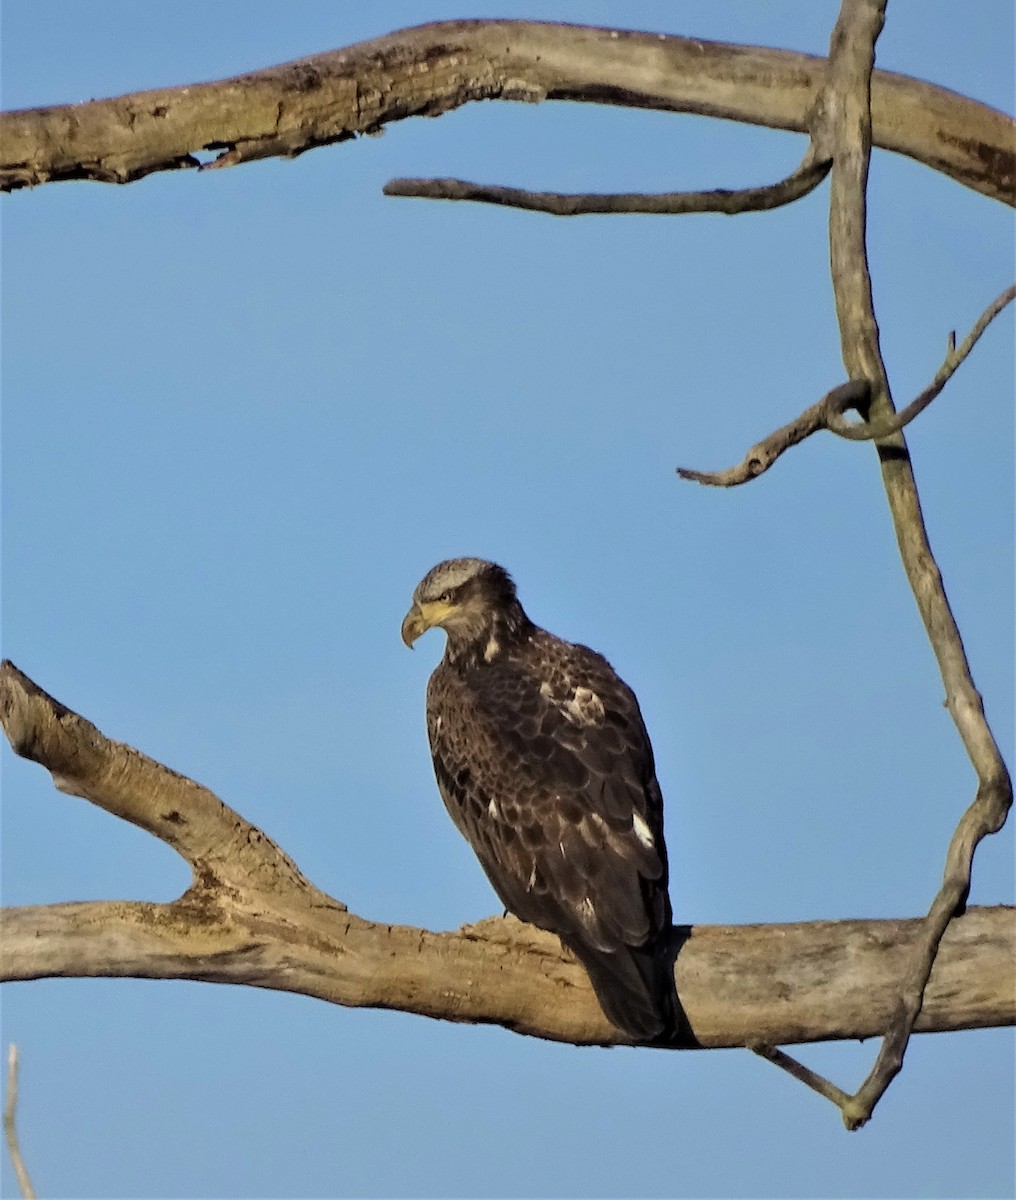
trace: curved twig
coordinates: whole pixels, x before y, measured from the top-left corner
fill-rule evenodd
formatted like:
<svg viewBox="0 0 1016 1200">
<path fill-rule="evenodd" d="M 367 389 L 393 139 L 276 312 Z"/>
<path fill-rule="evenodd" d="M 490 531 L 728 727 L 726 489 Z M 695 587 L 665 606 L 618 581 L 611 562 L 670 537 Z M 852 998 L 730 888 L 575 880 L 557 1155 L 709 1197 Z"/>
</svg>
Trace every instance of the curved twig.
<svg viewBox="0 0 1016 1200">
<path fill-rule="evenodd" d="M 1012 801 L 1012 783 L 985 716 L 926 532 L 906 443 L 901 430 L 876 439 L 884 482 L 904 567 L 942 673 L 948 708 L 980 780 L 976 797 L 958 824 L 947 853 L 943 882 L 922 925 L 919 939 L 901 982 L 897 1004 L 873 1067 L 858 1091 L 845 1102 L 836 1099 L 848 1130 L 863 1126 L 902 1066 L 907 1045 L 920 1014 L 936 957 L 948 927 L 967 899 L 974 850 L 980 839 L 1002 827 Z M 835 148 L 830 201 L 830 257 L 844 363 L 851 377 L 870 381 L 873 426 L 894 422 L 895 414 L 880 349 L 866 252 L 866 188 L 871 149 L 871 86 L 875 44 L 883 25 L 887 0 L 844 0 L 830 43 L 829 131 Z"/>
<path fill-rule="evenodd" d="M 677 468 L 677 473 L 681 478 L 706 485 L 722 487 L 736 486 L 752 480 L 769 469 L 784 452 L 818 431 L 827 428 L 832 414 L 841 413 L 848 408 L 866 408 L 871 392 L 870 386 L 865 380 L 854 380 L 839 385 L 789 423 L 750 447 L 741 463 L 720 472 L 704 472 L 686 468 Z"/>
<path fill-rule="evenodd" d="M 6 1145 L 22 1197 L 26 1200 L 34 1200 L 36 1194 L 33 1188 L 21 1151 L 16 1125 L 16 1115 L 18 1095 L 18 1071 L 19 1063 L 17 1046 L 12 1043 L 8 1049 L 8 1068 L 6 1086 L 6 1095 L 3 1112 L 3 1121 Z"/>
<path fill-rule="evenodd" d="M 653 193 L 594 193 L 574 194 L 530 191 L 508 187 L 478 184 L 458 179 L 394 179 L 384 186 L 384 195 L 488 203 L 558 216 L 629 213 L 667 215 L 698 213 L 736 214 L 769 210 L 792 203 L 813 191 L 829 173 L 831 160 L 818 158 L 810 145 L 804 159 L 791 174 L 772 184 L 735 190 L 719 189 L 691 192 Z"/>
<path fill-rule="evenodd" d="M 951 345 L 946 357 L 930 385 L 900 412 L 872 421 L 847 422 L 843 414 L 850 408 L 866 413 L 871 397 L 871 387 L 865 380 L 855 380 L 838 386 L 792 421 L 749 448 L 743 460 L 735 466 L 718 472 L 705 472 L 687 468 L 677 468 L 677 474 L 684 479 L 710 486 L 731 487 L 750 481 L 769 469 L 784 452 L 820 430 L 827 430 L 847 440 L 858 441 L 882 439 L 900 431 L 929 406 L 969 354 L 992 321 L 1016 296 L 1016 284 L 997 296 L 982 314 L 960 346 Z"/>
<path fill-rule="evenodd" d="M 950 340 L 951 344 L 944 361 L 930 384 L 900 412 L 876 421 L 855 423 L 844 421 L 842 412 L 830 411 L 825 427 L 842 438 L 858 441 L 883 439 L 901 430 L 917 417 L 941 392 L 951 377 L 969 354 L 992 321 L 1016 296 L 1016 285 L 1012 285 L 995 298 L 982 314 L 960 346 L 956 348 L 954 334 Z"/>
<path fill-rule="evenodd" d="M 802 1063 L 775 1047 L 755 1042 L 749 1044 L 748 1048 L 761 1057 L 786 1071 L 798 1080 L 843 1110 L 850 1102 L 850 1096 L 837 1086 Z"/>
<path fill-rule="evenodd" d="M 73 178 L 125 184 L 156 171 L 199 168 L 198 150 L 220 150 L 219 167 L 273 156 L 289 156 L 379 130 L 387 123 L 416 115 L 435 116 L 474 100 L 566 100 L 691 113 L 801 132 L 809 130 L 814 102 L 826 79 L 827 60 L 804 54 L 661 35 L 537 21 L 438 21 L 342 49 L 217 82 L 139 92 L 111 99 L 7 113 L 0 116 L 0 191 Z M 1016 165 L 1011 117 L 946 89 L 894 73 L 877 72 L 873 81 L 874 139 L 880 147 L 909 156 L 988 196 L 1013 205 Z"/>
</svg>

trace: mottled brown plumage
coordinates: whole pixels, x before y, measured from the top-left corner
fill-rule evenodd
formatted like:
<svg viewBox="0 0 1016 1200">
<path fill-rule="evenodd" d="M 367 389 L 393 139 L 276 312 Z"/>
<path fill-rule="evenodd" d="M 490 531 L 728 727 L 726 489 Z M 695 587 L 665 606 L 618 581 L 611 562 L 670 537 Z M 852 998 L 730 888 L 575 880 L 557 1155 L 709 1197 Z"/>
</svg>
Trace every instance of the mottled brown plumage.
<svg viewBox="0 0 1016 1200">
<path fill-rule="evenodd" d="M 564 641 L 532 624 L 519 603 L 512 580 L 502 568 L 480 559 L 454 559 L 437 565 L 419 585 L 402 628 L 407 645 L 433 624 L 446 630 L 448 644 L 427 688 L 427 726 L 438 787 L 452 820 L 469 841 L 501 901 L 517 917 L 557 934 L 585 967 L 607 1018 L 636 1041 L 666 1041 L 675 1034 L 676 1011 L 670 943 L 671 915 L 661 793 L 656 779 L 652 750 L 636 698 L 603 657 L 588 648 Z"/>
</svg>

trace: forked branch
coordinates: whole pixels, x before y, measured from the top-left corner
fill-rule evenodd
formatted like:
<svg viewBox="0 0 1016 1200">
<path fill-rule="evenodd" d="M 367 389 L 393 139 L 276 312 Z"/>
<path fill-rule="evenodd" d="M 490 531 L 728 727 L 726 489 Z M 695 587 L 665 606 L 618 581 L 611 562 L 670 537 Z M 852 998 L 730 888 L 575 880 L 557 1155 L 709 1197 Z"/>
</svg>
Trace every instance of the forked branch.
<svg viewBox="0 0 1016 1200">
<path fill-rule="evenodd" d="M 997 296 L 985 310 L 958 348 L 955 344 L 955 335 L 951 333 L 949 348 L 942 364 L 930 384 L 900 412 L 877 421 L 850 423 L 843 421 L 843 411 L 829 413 L 828 429 L 847 440 L 882 440 L 901 430 L 917 417 L 940 394 L 951 377 L 966 358 L 989 325 L 1016 296 L 1016 285 L 1012 285 Z"/>
<path fill-rule="evenodd" d="M 883 25 L 887 0 L 844 0 L 830 45 L 829 134 L 835 149 L 830 202 L 830 257 L 844 364 L 851 379 L 867 381 L 871 393 L 866 418 L 873 431 L 902 561 L 940 668 L 948 707 L 979 779 L 976 797 L 960 821 L 948 848 L 942 885 L 929 910 L 900 983 L 900 991 L 875 1064 L 857 1093 L 844 1099 L 831 1084 L 825 1092 L 838 1104 L 848 1129 L 863 1125 L 899 1070 L 926 996 L 926 987 L 948 926 L 967 901 L 975 845 L 985 836 L 1001 828 L 1012 802 L 1012 783 L 987 721 L 927 536 L 906 443 L 893 404 L 879 343 L 866 250 L 866 189 L 871 147 L 871 85 L 875 44 Z M 994 309 L 999 312 L 1012 295 L 1003 293 L 974 330 L 978 337 Z M 808 1070 L 785 1056 L 772 1056 L 775 1062 L 799 1076 Z M 945 378 L 959 365 L 947 360 Z M 817 1076 L 805 1081 L 815 1088 Z"/>
<path fill-rule="evenodd" d="M 711 486 L 730 487 L 750 481 L 766 471 L 786 451 L 820 430 L 828 430 L 845 439 L 855 441 L 883 439 L 901 430 L 929 406 L 972 350 L 988 326 L 1016 296 L 1015 284 L 996 297 L 983 313 L 962 343 L 957 348 L 952 337 L 946 357 L 931 383 L 901 411 L 876 420 L 846 421 L 843 414 L 851 408 L 867 415 L 871 399 L 871 386 L 864 380 L 851 381 L 835 388 L 789 423 L 749 448 L 742 462 L 723 471 L 704 472 L 688 468 L 677 468 L 678 475 L 685 479 Z"/>
<path fill-rule="evenodd" d="M 114 901 L 40 906 L 2 910 L 3 980 L 62 976 L 180 978 L 255 986 L 303 994 L 341 1005 L 390 1008 L 458 1021 L 500 1024 L 519 1033 L 578 1044 L 616 1044 L 625 1040 L 602 1016 L 584 972 L 552 936 L 512 919 L 495 918 L 450 934 L 376 923 L 357 917 L 305 879 L 275 844 L 206 789 L 105 735 L 45 693 L 9 662 L 0 667 L 0 718 L 15 751 L 50 770 L 58 786 L 142 827 L 171 846 L 191 864 L 194 882 L 172 903 Z M 794 1042 L 873 1036 L 890 1020 L 897 982 L 920 923 L 914 921 L 842 921 L 776 926 L 683 928 L 675 977 L 697 1046 L 740 1046 L 747 1040 Z M 930 1031 L 1016 1023 L 1011 964 L 1016 937 L 1016 909 L 974 909 L 952 930 L 935 970 L 919 1028 Z"/>
<path fill-rule="evenodd" d="M 819 430 L 829 428 L 833 414 L 841 414 L 849 408 L 865 409 L 870 401 L 871 389 L 866 381 L 858 380 L 839 385 L 803 412 L 793 421 L 782 427 L 751 447 L 740 464 L 719 472 L 703 472 L 688 468 L 677 468 L 677 473 L 681 478 L 706 485 L 728 487 L 739 485 L 756 478 L 770 468 L 781 455 Z"/>
<path fill-rule="evenodd" d="M 907 154 L 990 196 L 1013 204 L 1013 122 L 1002 114 L 938 88 L 872 69 L 886 0 L 844 0 L 827 59 L 653 35 L 525 22 L 451 22 L 428 26 L 235 79 L 0 117 L 0 189 L 78 178 L 124 183 L 158 170 L 198 167 L 197 149 L 221 151 L 208 170 L 346 140 L 408 115 L 434 115 L 479 99 L 568 99 L 719 116 L 809 133 L 810 149 L 798 170 L 777 184 L 731 192 L 563 196 L 445 181 L 394 181 L 388 193 L 474 199 L 566 215 L 592 211 L 735 212 L 770 208 L 806 194 L 831 170 L 830 251 L 844 362 L 849 380 L 751 451 L 740 467 L 715 475 L 682 471 L 686 478 L 728 486 L 756 476 L 787 449 L 823 427 L 851 440 L 875 440 L 904 566 L 940 666 L 950 712 L 978 775 L 978 792 L 951 839 L 941 888 L 924 920 L 683 929 L 676 981 L 697 1046 L 748 1045 L 836 1103 L 850 1129 L 864 1123 L 901 1066 L 911 1032 L 1016 1023 L 1013 971 L 1016 912 L 1005 908 L 963 911 L 978 840 L 1002 826 L 1012 799 L 1011 782 L 984 715 L 926 534 L 902 428 L 934 399 L 1015 289 L 1000 295 L 920 396 L 896 414 L 879 348 L 865 248 L 865 194 L 872 143 Z M 580 1044 L 623 1041 L 601 1014 L 583 973 L 552 937 L 512 920 L 492 920 L 451 935 L 370 923 L 315 887 L 277 845 L 206 789 L 102 734 L 6 662 L 0 670 L 0 717 L 14 751 L 47 767 L 57 787 L 86 798 L 170 844 L 192 866 L 193 884 L 174 903 L 111 902 L 33 907 L 3 911 L 4 979 L 81 975 L 203 979 L 294 991 L 342 1004 L 397 1008 L 452 1020 L 498 1023 L 522 1033 Z M 777 1043 L 864 1037 L 886 1034 L 874 1069 L 853 1097 L 772 1047 Z M 861 412 L 861 424 L 844 420 L 849 407 Z"/>
</svg>

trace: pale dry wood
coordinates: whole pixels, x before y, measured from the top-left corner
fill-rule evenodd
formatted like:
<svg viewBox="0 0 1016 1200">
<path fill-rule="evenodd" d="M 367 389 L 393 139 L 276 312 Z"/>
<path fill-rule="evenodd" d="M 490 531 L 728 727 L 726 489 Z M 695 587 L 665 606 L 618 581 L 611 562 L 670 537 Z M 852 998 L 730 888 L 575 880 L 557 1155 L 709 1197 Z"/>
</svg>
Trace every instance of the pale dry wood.
<svg viewBox="0 0 1016 1200">
<path fill-rule="evenodd" d="M 522 1034 L 573 1044 L 625 1044 L 625 1037 L 603 1018 L 584 973 L 553 936 L 510 918 L 495 917 L 455 932 L 438 933 L 400 925 L 380 925 L 305 898 L 303 911 L 281 898 L 278 912 L 264 893 L 259 900 L 186 896 L 171 904 L 118 901 L 3 909 L 0 922 L 5 949 L 1 978 L 8 981 L 66 977 L 176 979 L 254 986 L 309 996 L 342 1006 L 390 1009 L 459 1022 L 497 1024 Z M 676 982 L 690 1027 L 702 1048 L 741 1047 L 754 1042 L 785 1044 L 877 1037 L 892 1017 L 900 978 L 919 932 L 920 921 L 862 920 L 750 926 L 698 926 L 677 931 L 686 938 L 677 961 Z M 973 908 L 950 927 L 932 977 L 917 1029 L 928 1033 L 1016 1024 L 1016 908 Z"/>
<path fill-rule="evenodd" d="M 16 1117 L 18 1098 L 18 1081 L 19 1059 L 17 1046 L 12 1043 L 8 1048 L 8 1067 L 3 1118 L 5 1141 L 21 1194 L 25 1200 L 34 1200 L 36 1195 L 21 1151 L 16 1125 Z"/>
<path fill-rule="evenodd" d="M 164 841 L 192 866 L 196 886 L 213 885 L 223 890 L 253 892 L 262 886 L 276 890 L 280 876 L 288 877 L 296 888 L 311 888 L 289 857 L 270 839 L 228 807 L 208 789 L 145 756 L 131 746 L 106 738 L 95 726 L 47 694 L 8 660 L 0 666 L 0 720 L 14 752 L 47 767 L 58 790 L 82 797 Z"/>
<path fill-rule="evenodd" d="M 793 420 L 748 449 L 741 463 L 722 471 L 704 472 L 688 468 L 677 468 L 677 473 L 681 478 L 706 485 L 722 487 L 732 487 L 748 482 L 768 470 L 781 455 L 819 430 L 828 428 L 832 413 L 841 413 L 851 407 L 867 406 L 870 399 L 870 386 L 862 380 L 848 382 L 833 389 Z"/>
<path fill-rule="evenodd" d="M 784 1070 L 844 1111 L 850 1100 L 849 1095 L 819 1074 L 772 1045 L 756 1043 L 749 1046 L 756 1054 Z"/>
<path fill-rule="evenodd" d="M 236 80 L 4 118 L 3 135 L 27 134 L 33 155 L 46 131 L 55 135 L 45 152 L 74 154 L 53 172 L 35 155 L 2 178 L 10 188 L 51 178 L 95 178 L 122 183 L 167 166 L 197 166 L 190 152 L 166 150 L 182 126 L 190 138 L 205 119 L 221 130 L 222 107 L 237 103 L 245 117 L 277 96 L 272 122 L 254 132 L 216 133 L 200 147 L 225 151 L 214 165 L 223 166 L 345 139 L 411 113 L 434 115 L 469 100 L 569 98 L 696 112 L 809 131 L 819 152 L 834 154 L 829 243 L 845 361 L 852 381 L 826 398 L 831 429 L 849 402 L 865 400 L 867 437 L 876 439 L 905 566 L 942 669 L 948 704 L 978 773 L 981 787 L 949 846 L 944 883 L 924 923 L 844 922 L 830 925 L 834 957 L 847 945 L 852 966 L 860 965 L 860 987 L 815 936 L 826 926 L 752 927 L 762 940 L 722 962 L 739 930 L 688 930 L 677 968 L 678 986 L 699 1045 L 748 1044 L 836 1102 L 851 1129 L 863 1124 L 899 1069 L 911 1030 L 1013 1023 L 1013 910 L 986 910 L 992 929 L 980 928 L 981 909 L 955 921 L 968 889 L 976 841 L 1001 826 L 1011 799 L 1011 784 L 988 728 L 926 538 L 902 430 L 911 410 L 894 415 L 879 348 L 864 246 L 866 176 L 872 141 L 909 154 L 996 198 L 1013 202 L 1012 122 L 1002 114 L 905 78 L 873 74 L 873 49 L 884 16 L 885 0 L 845 0 L 832 42 L 829 65 L 800 56 L 569 27 L 473 22 L 440 26 L 484 34 L 496 26 L 502 45 L 432 45 L 429 27 Z M 12 668 L 2 679 L 5 726 L 17 751 L 49 766 L 59 787 L 87 797 L 171 843 L 194 867 L 193 886 L 172 906 L 108 902 L 5 912 L 4 933 L 29 979 L 46 974 L 134 974 L 205 979 L 295 990 L 348 1004 L 375 1004 L 468 1021 L 495 1021 L 522 1032 L 581 1043 L 620 1040 L 603 1019 L 579 970 L 548 937 L 511 921 L 487 923 L 456 935 L 371 926 L 313 887 L 278 847 L 207 791 L 125 746 L 106 742 L 94 727 L 58 705 Z M 890 1027 L 871 1075 L 852 1098 L 767 1044 L 870 1035 Z M 957 160 L 930 159 L 914 150 L 915 128 L 943 99 L 965 136 L 944 138 Z M 800 84 L 779 74 L 792 58 L 801 69 L 820 64 L 808 83 L 808 105 L 789 124 L 775 111 Z M 667 83 L 657 91 L 624 87 L 626 65 L 644 78 L 645 50 Z M 957 936 L 972 933 L 975 948 L 948 981 Z M 906 113 L 907 145 L 892 145 L 885 128 Z M 928 404 L 956 365 L 948 359 L 936 381 L 914 404 Z M 923 89 L 923 114 L 907 113 L 906 89 Z M 948 995 L 947 1024 L 934 1025 L 939 987 Z M 747 114 L 739 105 L 756 86 L 766 101 Z M 526 62 L 523 43 L 533 30 L 542 51 Z M 972 980 L 990 995 L 981 1006 L 968 992 Z M 143 140 L 153 127 L 171 136 L 156 146 Z M 809 990 L 807 965 L 819 965 L 819 987 Z M 775 944 L 795 950 L 783 972 Z M 1000 136 L 997 147 L 977 138 L 989 126 Z M 848 1003 L 853 989 L 873 1028 Z M 19 689 L 35 717 L 10 702 Z M 893 106 L 881 110 L 884 88 L 892 88 Z M 82 157 L 92 134 L 98 157 Z M 708 981 L 697 997 L 696 971 Z M 405 968 L 415 946 L 417 971 Z M 800 1014 L 787 997 L 807 1001 Z M 607 85 L 595 75 L 608 62 Z M 721 1011 L 711 1027 L 709 1003 Z M 944 140 L 940 121 L 930 140 Z"/>
<path fill-rule="evenodd" d="M 216 82 L 157 89 L 114 98 L 7 113 L 0 117 L 0 188 L 7 190 L 70 178 L 127 183 L 156 171 L 199 167 L 199 151 L 222 151 L 216 165 L 227 166 L 271 156 L 286 156 L 380 130 L 386 123 L 415 115 L 434 116 L 476 100 L 572 100 L 698 114 L 805 133 L 812 123 L 811 110 L 826 78 L 826 60 L 804 54 L 661 35 L 526 21 L 447 21 L 408 29 L 346 48 Z M 943 88 L 895 73 L 877 72 L 873 82 L 874 144 L 908 156 L 1008 205 L 1016 202 L 1016 127 L 1010 116 Z"/>
<path fill-rule="evenodd" d="M 871 387 L 865 380 L 851 381 L 832 390 L 792 421 L 750 447 L 741 463 L 722 471 L 704 472 L 688 468 L 676 468 L 681 478 L 711 486 L 730 487 L 746 483 L 768 470 L 783 453 L 820 430 L 828 430 L 847 440 L 858 441 L 883 439 L 905 427 L 930 405 L 969 354 L 992 321 L 1016 296 L 1016 284 L 1004 291 L 987 307 L 962 343 L 957 347 L 953 336 L 946 357 L 930 384 L 901 411 L 876 421 L 846 422 L 843 413 L 852 408 L 868 412 L 871 398 Z"/>
<path fill-rule="evenodd" d="M 376 924 L 356 916 L 307 881 L 272 841 L 200 786 L 100 733 L 93 725 L 54 700 L 9 662 L 0 667 L 0 719 L 15 751 L 51 770 L 59 786 L 147 829 L 182 854 L 196 868 L 193 886 L 176 902 L 110 901 L 5 909 L 0 917 L 4 949 L 2 978 L 93 977 L 183 978 L 292 991 L 342 1005 L 390 1008 L 456 1021 L 500 1024 L 519 1033 L 578 1044 L 623 1044 L 623 1036 L 604 1020 L 583 971 L 551 936 L 510 918 L 495 918 L 450 934 Z M 678 929 L 677 985 L 695 1041 L 705 1047 L 742 1046 L 751 1041 L 790 1043 L 874 1036 L 885 1027 L 895 1002 L 898 978 L 920 925 L 914 921 L 843 921 L 785 925 Z M 974 909 L 951 928 L 931 981 L 918 1028 L 933 1031 L 1016 1024 L 1016 909 Z M 249 846 L 251 872 L 225 861 Z"/>
<path fill-rule="evenodd" d="M 827 427 L 837 435 L 848 440 L 876 440 L 883 439 L 904 428 L 918 416 L 940 394 L 951 377 L 967 357 L 990 324 L 1016 297 L 1016 285 L 1012 285 L 997 296 L 987 307 L 962 343 L 957 348 L 954 333 L 950 334 L 948 351 L 944 360 L 930 384 L 901 411 L 878 422 L 867 421 L 848 423 L 844 421 L 842 408 L 839 412 L 830 412 Z"/>
<path fill-rule="evenodd" d="M 1012 801 L 1012 783 L 985 716 L 927 534 L 905 438 L 900 429 L 875 441 L 903 565 L 940 668 L 949 710 L 978 777 L 977 797 L 963 815 L 948 848 L 943 881 L 925 919 L 901 977 L 899 998 L 871 1073 L 841 1111 L 849 1130 L 864 1124 L 902 1066 L 908 1040 L 919 1018 L 928 982 L 946 929 L 968 896 L 973 854 L 979 840 L 1002 827 Z M 831 38 L 828 126 L 835 153 L 830 186 L 830 261 L 844 365 L 851 380 L 866 380 L 872 389 L 868 420 L 874 423 L 894 421 L 895 412 L 880 347 L 866 249 L 866 191 L 872 141 L 874 47 L 885 21 L 886 0 L 845 0 Z"/>
</svg>

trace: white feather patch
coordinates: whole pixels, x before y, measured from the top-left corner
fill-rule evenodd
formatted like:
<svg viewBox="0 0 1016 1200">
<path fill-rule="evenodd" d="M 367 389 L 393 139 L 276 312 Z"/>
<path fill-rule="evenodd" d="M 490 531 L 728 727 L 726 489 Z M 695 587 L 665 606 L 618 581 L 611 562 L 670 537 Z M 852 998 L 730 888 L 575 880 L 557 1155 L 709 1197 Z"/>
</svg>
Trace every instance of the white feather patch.
<svg viewBox="0 0 1016 1200">
<path fill-rule="evenodd" d="M 500 650 L 500 646 L 495 637 L 491 635 L 485 648 L 484 653 L 484 658 L 486 662 L 490 663 Z"/>
<path fill-rule="evenodd" d="M 651 831 L 645 820 L 637 812 L 633 814 L 633 830 L 636 836 L 641 843 L 648 848 L 654 847 L 654 839 Z"/>
<path fill-rule="evenodd" d="M 491 798 L 489 802 L 487 811 L 491 818 L 498 819 L 501 815 L 497 804 L 494 798 Z"/>
<path fill-rule="evenodd" d="M 563 706 L 564 714 L 574 723 L 582 725 L 593 725 L 600 724 L 604 718 L 604 706 L 599 696 L 588 688 L 582 687 L 577 687 L 570 698 Z"/>
</svg>

